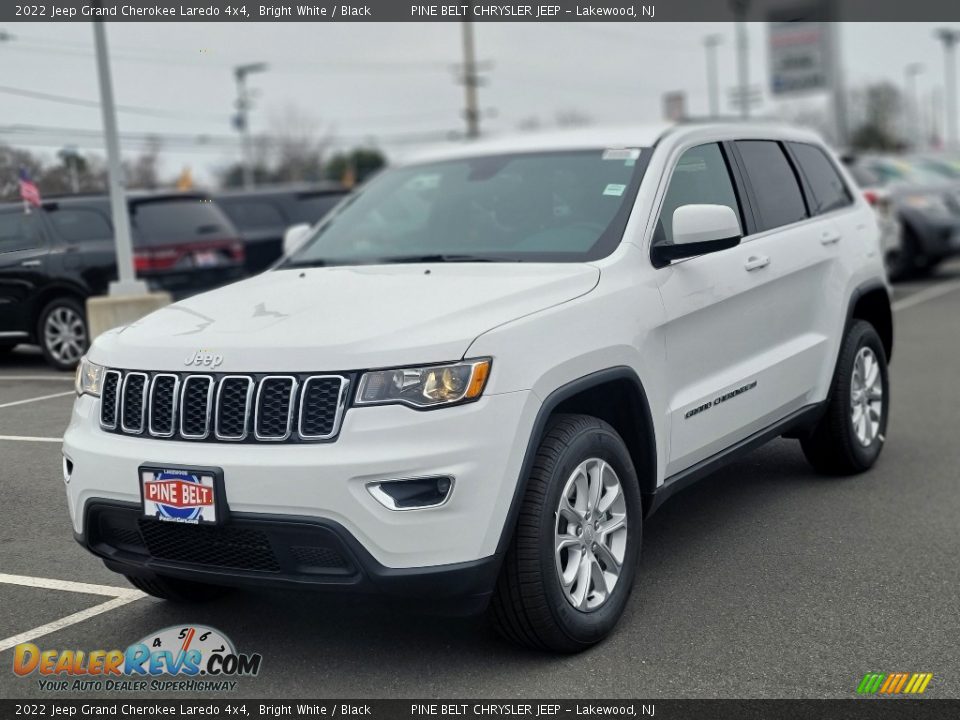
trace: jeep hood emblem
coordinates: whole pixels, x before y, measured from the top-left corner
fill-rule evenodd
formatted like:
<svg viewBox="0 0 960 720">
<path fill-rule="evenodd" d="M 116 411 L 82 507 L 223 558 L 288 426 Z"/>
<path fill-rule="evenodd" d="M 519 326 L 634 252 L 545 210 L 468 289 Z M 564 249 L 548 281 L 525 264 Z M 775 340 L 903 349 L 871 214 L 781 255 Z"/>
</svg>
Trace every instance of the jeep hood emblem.
<svg viewBox="0 0 960 720">
<path fill-rule="evenodd" d="M 223 360 L 222 354 L 214 353 L 204 350 L 200 350 L 188 356 L 184 361 L 184 366 L 205 366 L 215 368 L 222 364 Z"/>
</svg>

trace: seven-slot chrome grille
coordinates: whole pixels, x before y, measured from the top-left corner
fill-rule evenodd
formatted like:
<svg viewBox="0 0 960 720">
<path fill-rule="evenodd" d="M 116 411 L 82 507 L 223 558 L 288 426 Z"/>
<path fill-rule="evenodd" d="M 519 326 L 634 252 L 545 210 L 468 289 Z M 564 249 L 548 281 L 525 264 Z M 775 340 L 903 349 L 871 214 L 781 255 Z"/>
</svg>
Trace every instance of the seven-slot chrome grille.
<svg viewBox="0 0 960 720">
<path fill-rule="evenodd" d="M 104 430 L 121 434 L 167 439 L 215 442 L 319 442 L 333 440 L 338 433 L 347 403 L 351 377 L 345 374 L 274 374 L 174 373 L 106 370 L 101 394 L 100 423 Z"/>
</svg>

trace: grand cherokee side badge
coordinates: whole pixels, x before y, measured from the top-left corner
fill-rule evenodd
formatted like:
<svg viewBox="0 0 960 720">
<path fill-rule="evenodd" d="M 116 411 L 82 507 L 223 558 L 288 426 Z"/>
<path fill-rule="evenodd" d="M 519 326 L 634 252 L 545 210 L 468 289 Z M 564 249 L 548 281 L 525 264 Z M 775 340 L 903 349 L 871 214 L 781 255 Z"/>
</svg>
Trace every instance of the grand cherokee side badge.
<svg viewBox="0 0 960 720">
<path fill-rule="evenodd" d="M 684 418 L 688 419 L 701 413 L 713 407 L 742 394 L 756 387 L 758 381 L 754 381 L 750 383 L 725 393 L 712 400 L 705 403 L 685 413 Z"/>
</svg>

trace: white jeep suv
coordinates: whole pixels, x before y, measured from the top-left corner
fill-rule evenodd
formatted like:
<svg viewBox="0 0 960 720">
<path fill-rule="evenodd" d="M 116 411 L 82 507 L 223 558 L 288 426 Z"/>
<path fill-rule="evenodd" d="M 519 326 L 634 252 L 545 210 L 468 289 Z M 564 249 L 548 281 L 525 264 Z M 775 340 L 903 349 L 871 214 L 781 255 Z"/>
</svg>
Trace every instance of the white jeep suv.
<svg viewBox="0 0 960 720">
<path fill-rule="evenodd" d="M 64 441 L 64 478 L 76 539 L 146 593 L 176 601 L 211 598 L 233 584 L 369 591 L 472 611 L 486 609 L 503 634 L 523 644 L 575 652 L 603 639 L 621 616 L 635 580 L 644 519 L 674 492 L 745 451 L 778 435 L 797 438 L 815 469 L 840 476 L 870 469 L 883 447 L 889 400 L 887 366 L 892 344 L 891 310 L 874 214 L 832 154 L 809 132 L 766 124 L 682 124 L 501 139 L 442 149 L 384 171 L 313 229 L 307 240 L 270 272 L 175 304 L 96 339 L 78 373 L 76 405 Z"/>
</svg>

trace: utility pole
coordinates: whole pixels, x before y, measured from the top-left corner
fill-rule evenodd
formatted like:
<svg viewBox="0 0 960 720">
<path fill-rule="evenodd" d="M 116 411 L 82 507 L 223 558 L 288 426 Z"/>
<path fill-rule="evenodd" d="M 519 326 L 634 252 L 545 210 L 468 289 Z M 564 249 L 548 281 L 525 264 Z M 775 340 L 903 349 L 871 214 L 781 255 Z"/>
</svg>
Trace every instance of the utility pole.
<svg viewBox="0 0 960 720">
<path fill-rule="evenodd" d="M 745 19 L 751 0 L 730 0 L 730 5 L 733 11 L 736 22 L 736 34 L 737 68 L 740 104 L 740 114 L 742 118 L 747 119 L 750 113 L 749 90 L 749 42 Z"/>
<path fill-rule="evenodd" d="M 945 28 L 940 28 L 935 31 L 935 36 L 943 43 L 945 68 L 944 73 L 946 113 L 946 147 L 953 152 L 960 150 L 960 132 L 958 128 L 956 61 L 955 49 L 957 43 L 960 39 L 960 30 Z"/>
<path fill-rule="evenodd" d="M 463 69 L 462 80 L 465 90 L 465 108 L 464 113 L 468 138 L 473 139 L 478 138 L 480 134 L 479 124 L 480 114 L 478 103 L 478 88 L 480 81 L 475 54 L 473 27 L 473 21 L 469 19 L 462 22 Z M 471 16 L 473 11 L 473 3 L 469 2 Z"/>
<path fill-rule="evenodd" d="M 144 295 L 147 291 L 146 283 L 135 278 L 130 226 L 124 187 L 122 163 L 121 159 L 105 28 L 103 21 L 94 21 L 93 25 L 101 108 L 104 130 L 107 161 L 109 192 L 117 258 L 118 280 L 110 283 L 109 292 L 110 296 L 125 295 Z"/>
<path fill-rule="evenodd" d="M 234 73 L 237 89 L 237 98 L 235 104 L 237 112 L 234 118 L 234 125 L 241 135 L 242 155 L 243 153 L 242 169 L 243 185 L 245 189 L 252 189 L 255 184 L 251 142 L 249 130 L 249 111 L 252 105 L 250 94 L 246 81 L 248 75 L 267 70 L 267 64 L 262 62 L 242 65 L 234 67 Z"/>
<path fill-rule="evenodd" d="M 916 78 L 924 71 L 924 66 L 920 63 L 914 62 L 906 65 L 904 70 L 905 76 L 905 89 L 908 106 L 908 115 L 910 119 L 908 131 L 911 140 L 910 145 L 915 149 L 921 149 L 923 145 L 923 132 L 921 118 L 921 105 L 918 93 Z"/>
<path fill-rule="evenodd" d="M 703 41 L 705 49 L 707 68 L 708 91 L 709 105 L 709 117 L 714 118 L 719 117 L 718 78 L 717 55 L 717 46 L 722 43 L 723 36 L 719 34 L 711 34 L 704 37 Z"/>
</svg>

